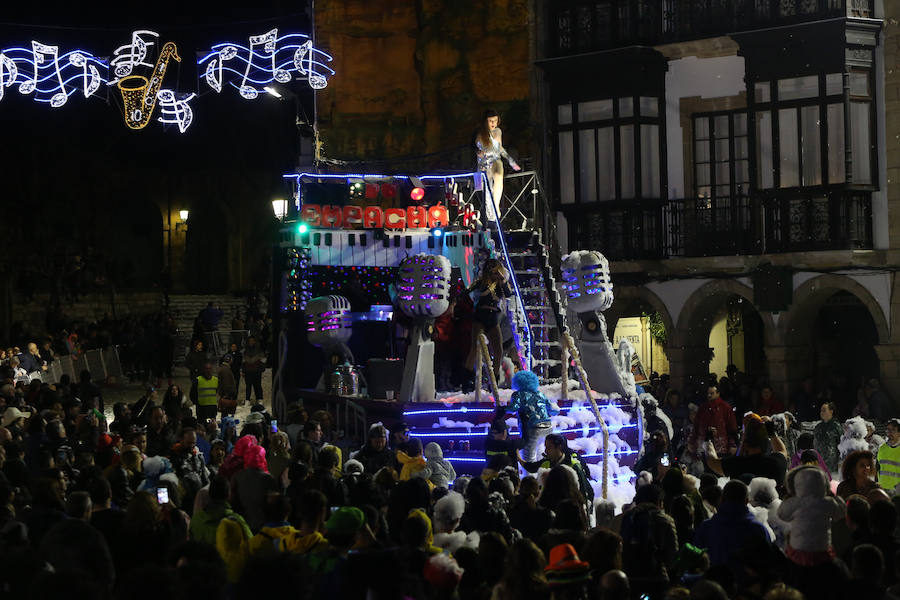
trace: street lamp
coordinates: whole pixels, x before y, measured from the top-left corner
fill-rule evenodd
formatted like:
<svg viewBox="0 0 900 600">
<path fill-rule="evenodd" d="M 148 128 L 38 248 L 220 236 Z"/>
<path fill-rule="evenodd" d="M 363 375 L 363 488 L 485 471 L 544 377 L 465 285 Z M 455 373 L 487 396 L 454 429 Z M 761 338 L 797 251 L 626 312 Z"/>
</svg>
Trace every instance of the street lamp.
<svg viewBox="0 0 900 600">
<path fill-rule="evenodd" d="M 273 212 L 275 217 L 280 220 L 284 220 L 287 213 L 288 207 L 288 201 L 284 199 L 276 199 L 272 201 L 272 206 Z"/>
<path fill-rule="evenodd" d="M 176 223 L 176 231 L 183 231 L 187 229 L 187 223 L 189 216 L 189 211 L 185 209 L 179 211 L 180 222 Z"/>
</svg>

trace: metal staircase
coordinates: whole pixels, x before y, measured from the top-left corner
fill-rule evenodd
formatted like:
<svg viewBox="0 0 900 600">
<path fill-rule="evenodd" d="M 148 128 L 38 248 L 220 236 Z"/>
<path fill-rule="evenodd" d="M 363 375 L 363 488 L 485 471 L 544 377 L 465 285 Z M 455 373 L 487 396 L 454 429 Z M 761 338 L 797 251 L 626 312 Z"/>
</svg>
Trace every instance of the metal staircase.
<svg viewBox="0 0 900 600">
<path fill-rule="evenodd" d="M 540 230 L 530 231 L 506 231 L 508 255 L 518 281 L 521 297 L 532 338 L 532 369 L 545 384 L 561 377 L 561 350 L 559 324 L 556 315 L 560 313 L 560 299 L 552 273 L 549 253 Z"/>
<path fill-rule="evenodd" d="M 507 175 L 504 179 L 504 191 L 499 203 L 500 223 L 505 244 L 501 244 L 498 231 L 492 233 L 496 249 L 501 252 L 505 248 L 518 288 L 526 322 L 514 322 L 517 327 L 517 337 L 522 344 L 531 341 L 532 369 L 543 383 L 553 382 L 561 377 L 562 361 L 561 334 L 566 329 L 565 312 L 553 273 L 559 262 L 559 250 L 555 219 L 544 194 L 536 172 L 529 171 Z"/>
</svg>

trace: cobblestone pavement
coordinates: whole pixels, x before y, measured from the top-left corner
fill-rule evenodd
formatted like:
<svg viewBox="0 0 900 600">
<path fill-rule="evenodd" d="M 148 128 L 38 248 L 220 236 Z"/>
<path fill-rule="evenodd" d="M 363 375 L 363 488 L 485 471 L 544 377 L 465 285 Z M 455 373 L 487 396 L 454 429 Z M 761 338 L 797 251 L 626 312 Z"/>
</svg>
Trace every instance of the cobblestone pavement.
<svg viewBox="0 0 900 600">
<path fill-rule="evenodd" d="M 148 385 L 137 382 L 126 382 L 114 385 L 102 386 L 102 391 L 104 399 L 104 405 L 107 422 L 111 423 L 113 419 L 112 407 L 114 403 L 122 401 L 130 404 L 136 402 L 143 394 Z M 263 372 L 262 383 L 264 398 L 264 406 L 271 413 L 272 383 L 271 370 Z M 175 368 L 173 382 L 179 385 L 183 391 L 187 394 L 191 386 L 186 367 Z M 237 407 L 236 416 L 242 423 L 250 412 L 250 404 Z M 168 386 L 168 381 L 164 379 L 158 393 L 158 403 L 162 398 Z M 238 398 L 242 400 L 246 396 L 243 378 L 238 387 Z"/>
</svg>

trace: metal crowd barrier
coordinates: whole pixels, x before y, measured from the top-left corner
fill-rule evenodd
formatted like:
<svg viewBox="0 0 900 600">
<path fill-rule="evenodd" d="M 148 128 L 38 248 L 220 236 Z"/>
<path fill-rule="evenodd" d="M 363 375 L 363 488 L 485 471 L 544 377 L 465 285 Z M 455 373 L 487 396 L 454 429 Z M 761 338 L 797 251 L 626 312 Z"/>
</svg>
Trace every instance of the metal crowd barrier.
<svg viewBox="0 0 900 600">
<path fill-rule="evenodd" d="M 86 369 L 91 373 L 92 379 L 96 382 L 103 382 L 112 377 L 122 380 L 124 374 L 119 357 L 117 346 L 112 346 L 102 349 L 90 350 L 78 357 L 67 355 L 59 357 L 50 364 L 47 371 L 42 372 L 38 375 L 43 382 L 53 384 L 59 382 L 63 375 L 68 375 L 71 381 L 75 382 L 79 381 L 81 372 Z"/>
<path fill-rule="evenodd" d="M 243 348 L 244 343 L 249 335 L 249 330 L 217 330 L 203 333 L 203 339 L 206 350 L 214 356 L 218 357 L 224 355 L 228 350 L 232 342 L 238 344 L 239 348 Z"/>
</svg>

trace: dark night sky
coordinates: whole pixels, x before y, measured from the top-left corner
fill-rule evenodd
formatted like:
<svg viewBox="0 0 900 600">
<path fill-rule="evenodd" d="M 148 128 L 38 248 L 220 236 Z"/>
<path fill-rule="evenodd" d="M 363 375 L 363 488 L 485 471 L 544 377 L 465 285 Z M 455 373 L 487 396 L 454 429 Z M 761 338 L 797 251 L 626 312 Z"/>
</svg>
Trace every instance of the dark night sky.
<svg viewBox="0 0 900 600">
<path fill-rule="evenodd" d="M 57 109 L 37 103 L 10 86 L 0 102 L 0 175 L 7 184 L 1 192 L 5 206 L 15 207 L 0 223 L 0 232 L 9 243 L 32 245 L 44 252 L 71 254 L 89 245 L 114 253 L 129 241 L 128 230 L 115 241 L 103 240 L 112 229 L 121 229 L 113 221 L 101 222 L 111 211 L 139 226 L 145 220 L 161 232 L 160 216 L 153 214 L 153 204 L 165 206 L 164 195 L 174 205 L 190 205 L 192 214 L 216 202 L 222 205 L 232 225 L 251 216 L 260 232 L 271 218 L 270 200 L 287 191 L 280 175 L 295 168 L 300 140 L 294 118 L 312 119 L 312 95 L 305 81 L 286 84 L 297 95 L 280 100 L 265 94 L 249 102 L 227 87 L 220 95 L 203 86 L 201 96 L 191 102 L 195 120 L 185 134 L 152 121 L 144 130 L 130 131 L 124 123 L 118 89 L 109 88 L 106 99 L 73 94 L 65 105 Z M 60 52 L 79 47 L 98 56 L 110 57 L 116 47 L 130 42 L 132 29 L 148 29 L 160 32 L 160 43 L 175 41 L 183 61 L 171 64 L 163 85 L 181 92 L 198 92 L 196 53 L 222 41 L 241 41 L 277 26 L 281 33 L 310 33 L 310 25 L 302 4 L 256 0 L 236 5 L 207 2 L 135 3 L 134 9 L 126 3 L 37 2 L 4 10 L 0 20 L 0 47 L 29 46 L 32 39 L 60 47 Z M 162 234 L 153 233 L 148 243 L 158 244 Z M 147 11 L 147 17 L 134 13 L 138 9 Z"/>
</svg>

